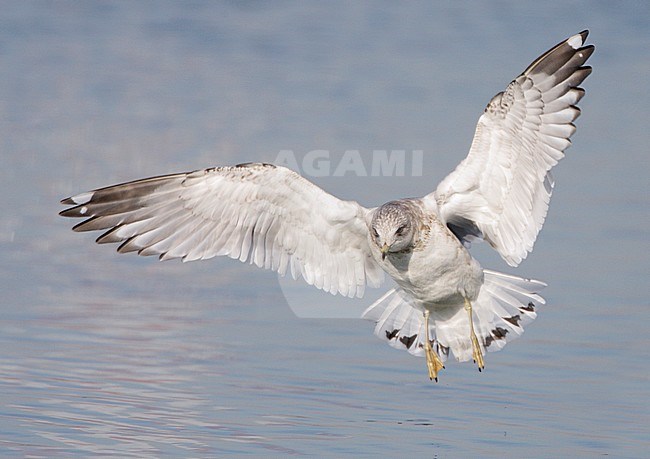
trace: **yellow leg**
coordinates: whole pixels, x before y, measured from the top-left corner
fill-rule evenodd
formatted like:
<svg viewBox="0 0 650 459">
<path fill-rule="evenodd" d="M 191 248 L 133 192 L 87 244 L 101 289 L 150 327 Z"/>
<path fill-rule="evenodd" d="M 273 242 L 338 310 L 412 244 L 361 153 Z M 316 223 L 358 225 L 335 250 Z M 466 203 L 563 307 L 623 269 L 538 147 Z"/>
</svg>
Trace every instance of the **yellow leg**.
<svg viewBox="0 0 650 459">
<path fill-rule="evenodd" d="M 429 336 L 429 318 L 430 312 L 425 309 L 424 313 L 425 335 L 425 342 L 424 347 L 430 380 L 438 381 L 437 376 L 438 372 L 442 369 L 444 369 L 444 365 L 435 351 L 433 350 Z"/>
<path fill-rule="evenodd" d="M 472 306 L 470 301 L 465 298 L 465 309 L 468 313 L 470 328 L 470 338 L 472 343 L 473 353 L 473 360 L 477 364 L 479 372 L 483 370 L 484 366 L 483 354 L 479 344 L 478 339 L 475 333 L 473 325 L 473 321 Z"/>
</svg>

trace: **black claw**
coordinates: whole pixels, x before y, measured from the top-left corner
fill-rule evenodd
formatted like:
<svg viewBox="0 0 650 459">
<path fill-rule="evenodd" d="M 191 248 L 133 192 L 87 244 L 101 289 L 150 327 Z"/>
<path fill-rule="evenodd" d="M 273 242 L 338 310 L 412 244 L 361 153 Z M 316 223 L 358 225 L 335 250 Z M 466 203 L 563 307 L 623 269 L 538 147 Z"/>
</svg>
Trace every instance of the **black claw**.
<svg viewBox="0 0 650 459">
<path fill-rule="evenodd" d="M 478 371 L 481 372 L 482 372 L 482 368 L 480 367 L 478 367 Z"/>
</svg>

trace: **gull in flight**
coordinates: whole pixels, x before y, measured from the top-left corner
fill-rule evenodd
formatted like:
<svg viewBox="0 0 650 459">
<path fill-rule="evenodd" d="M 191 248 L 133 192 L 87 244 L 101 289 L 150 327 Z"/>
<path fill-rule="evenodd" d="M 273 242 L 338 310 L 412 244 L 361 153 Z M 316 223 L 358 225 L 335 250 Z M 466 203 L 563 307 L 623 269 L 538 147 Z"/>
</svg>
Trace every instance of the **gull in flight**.
<svg viewBox="0 0 650 459">
<path fill-rule="evenodd" d="M 483 269 L 468 251 L 471 240 L 485 239 L 510 266 L 517 266 L 530 251 L 543 224 L 554 184 L 550 170 L 562 157 L 576 128 L 572 122 L 581 114 L 576 105 L 585 92 L 578 86 L 592 71 L 584 65 L 595 49 L 584 44 L 589 31 L 584 31 L 561 42 L 541 56 L 489 102 L 478 122 L 468 156 L 429 194 L 421 198 L 399 199 L 368 209 L 353 201 L 341 201 L 287 168 L 263 163 L 250 163 L 147 178 L 83 193 L 63 200 L 62 216 L 86 218 L 74 227 L 75 231 L 104 230 L 97 243 L 120 243 L 117 251 L 159 256 L 161 260 L 180 258 L 187 262 L 223 255 L 292 276 L 333 294 L 362 298 L 366 285 L 379 286 L 386 272 L 397 284 L 364 312 L 363 317 L 375 322 L 375 334 L 393 346 L 426 358 L 429 378 L 436 381 L 450 350 L 458 361 L 473 360 L 482 371 L 486 351 L 496 351 L 523 332 L 523 326 L 535 319 L 537 305 L 545 302 L 538 294 L 544 283 Z"/>
</svg>

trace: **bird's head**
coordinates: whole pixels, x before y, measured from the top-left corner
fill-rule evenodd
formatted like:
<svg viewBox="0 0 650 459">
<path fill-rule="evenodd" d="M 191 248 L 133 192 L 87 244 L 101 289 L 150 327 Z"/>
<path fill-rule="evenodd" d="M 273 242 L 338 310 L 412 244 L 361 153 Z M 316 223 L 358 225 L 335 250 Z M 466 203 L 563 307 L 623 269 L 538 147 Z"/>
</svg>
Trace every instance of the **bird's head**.
<svg viewBox="0 0 650 459">
<path fill-rule="evenodd" d="M 371 221 L 371 237 L 381 252 L 382 259 L 384 259 L 389 252 L 399 252 L 408 248 L 412 245 L 415 233 L 412 217 L 407 206 L 399 202 L 390 202 L 383 205 L 377 209 Z"/>
</svg>

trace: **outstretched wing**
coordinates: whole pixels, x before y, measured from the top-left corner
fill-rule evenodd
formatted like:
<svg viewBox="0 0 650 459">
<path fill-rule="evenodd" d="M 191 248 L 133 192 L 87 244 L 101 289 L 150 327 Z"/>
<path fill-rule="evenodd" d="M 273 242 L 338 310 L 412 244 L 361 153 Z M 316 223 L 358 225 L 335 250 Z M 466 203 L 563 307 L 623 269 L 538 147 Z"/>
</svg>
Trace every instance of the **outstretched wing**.
<svg viewBox="0 0 650 459">
<path fill-rule="evenodd" d="M 141 255 L 159 255 L 161 259 L 181 258 L 188 261 L 224 255 L 284 274 L 289 269 L 295 280 L 300 274 L 306 282 L 326 291 L 351 297 L 363 295 L 366 284 L 377 286 L 383 278 L 383 271 L 373 260 L 367 240 L 367 227 L 363 216 L 369 211 L 355 202 L 339 200 L 285 167 L 254 163 L 150 178 L 99 189 L 62 200 L 62 204 L 74 206 L 61 212 L 62 216 L 88 218 L 72 228 L 76 231 L 108 230 L 97 239 L 98 243 L 121 242 L 118 252 L 137 252 Z"/>
<path fill-rule="evenodd" d="M 559 44 L 538 58 L 502 92 L 491 100 L 478 122 L 469 154 L 439 185 L 435 192 L 424 198 L 430 202 L 434 200 L 441 218 L 464 243 L 473 237 L 482 237 L 491 244 L 508 264 L 516 267 L 531 250 L 545 219 L 554 183 L 550 170 L 564 156 L 563 152 L 570 144 L 569 138 L 576 130 L 572 123 L 581 113 L 575 105 L 584 95 L 584 90 L 577 87 L 591 72 L 591 68 L 582 66 L 594 51 L 594 46 L 583 46 L 589 31 L 584 31 Z"/>
</svg>

